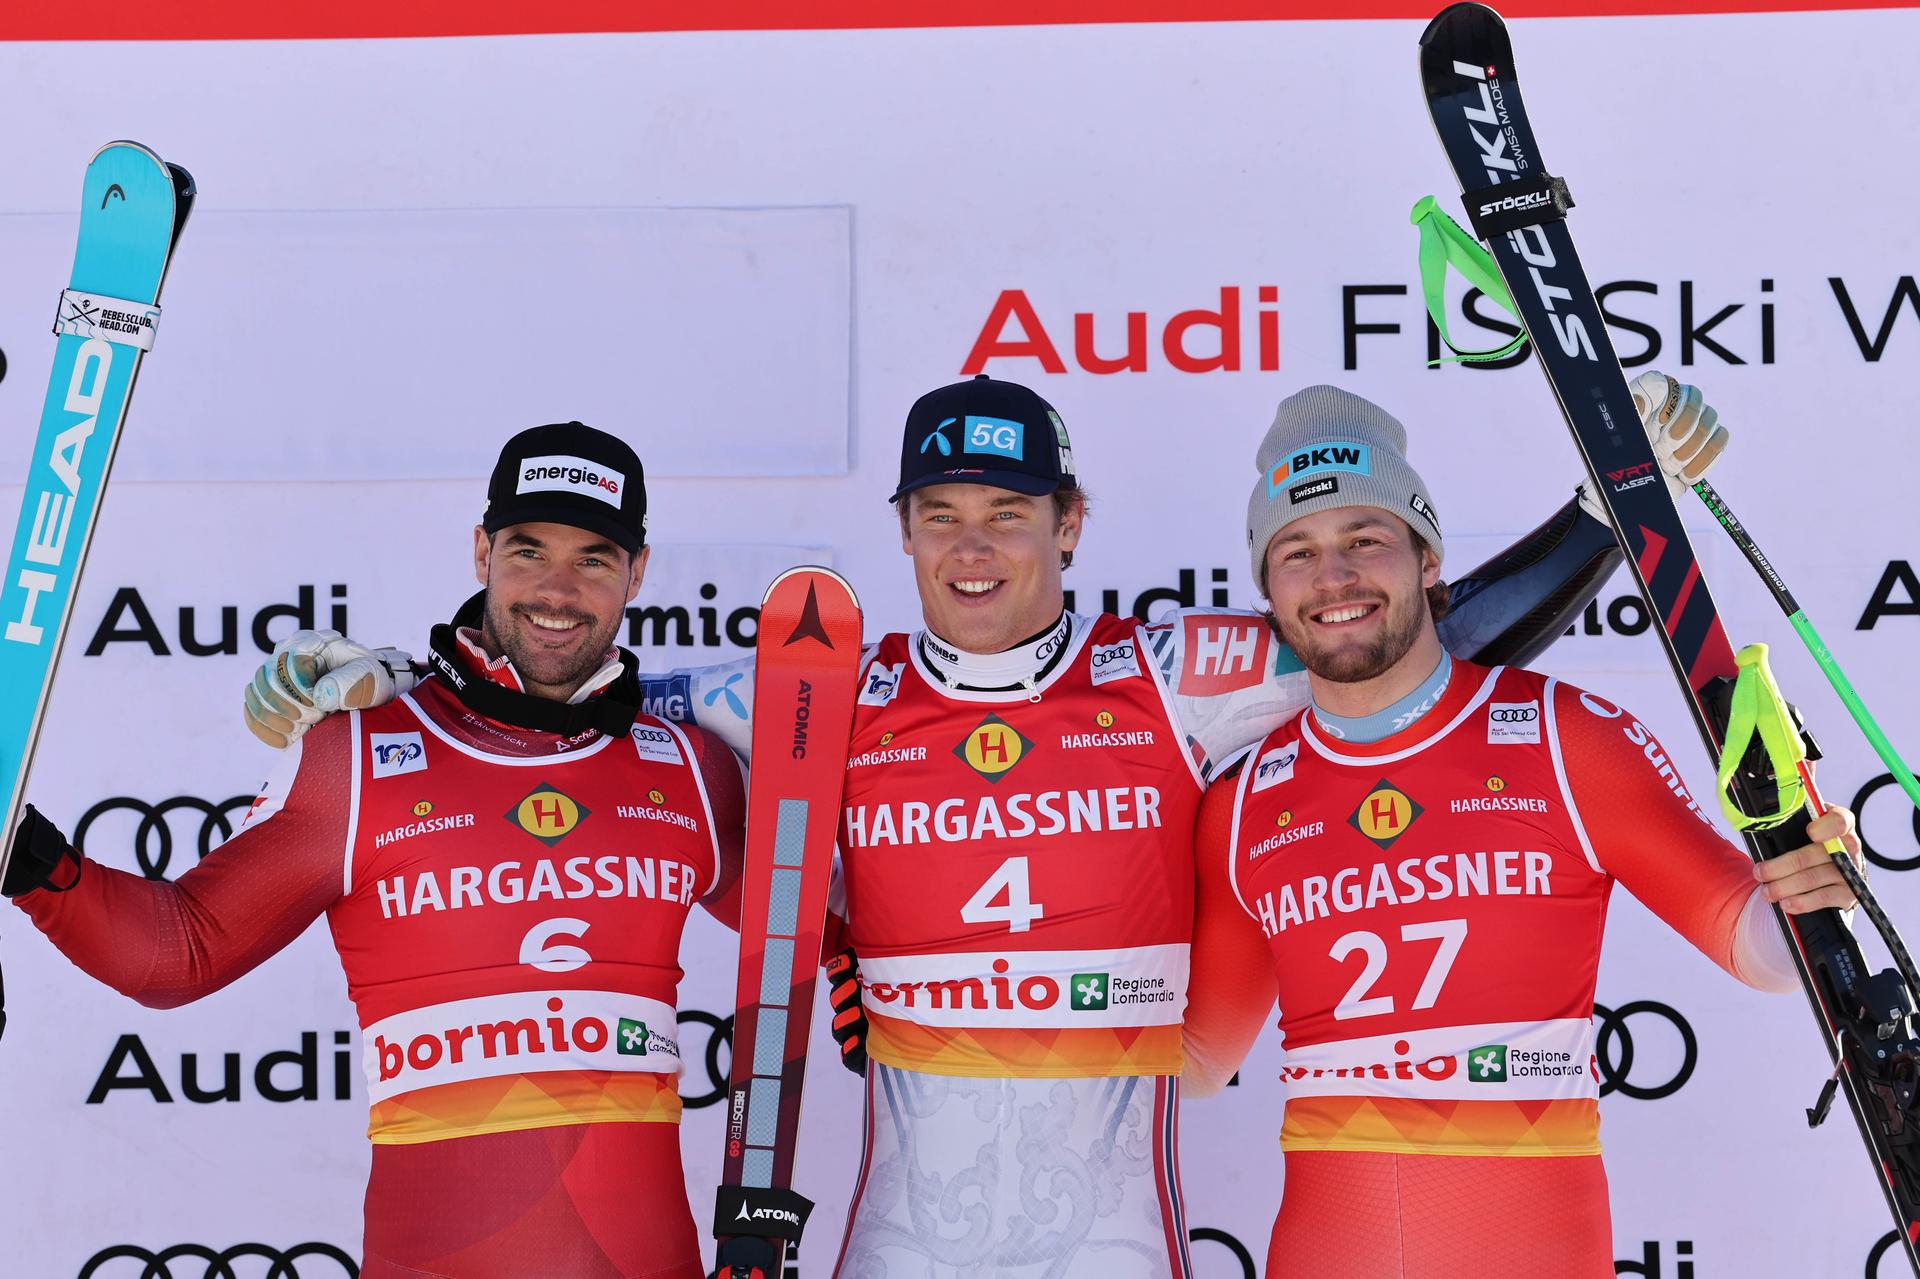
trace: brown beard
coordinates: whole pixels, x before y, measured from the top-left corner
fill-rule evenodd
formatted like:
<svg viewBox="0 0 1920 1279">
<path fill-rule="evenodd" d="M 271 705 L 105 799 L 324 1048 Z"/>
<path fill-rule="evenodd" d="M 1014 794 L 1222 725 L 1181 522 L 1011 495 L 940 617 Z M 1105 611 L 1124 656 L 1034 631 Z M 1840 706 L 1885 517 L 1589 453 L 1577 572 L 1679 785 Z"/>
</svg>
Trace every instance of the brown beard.
<svg viewBox="0 0 1920 1279">
<path fill-rule="evenodd" d="M 1390 596 L 1383 605 L 1384 622 L 1374 640 L 1360 649 L 1346 647 L 1331 651 L 1317 646 L 1312 635 L 1312 624 L 1303 617 L 1283 618 L 1275 616 L 1275 624 L 1279 634 L 1311 674 L 1334 683 L 1360 683 L 1379 677 L 1401 660 L 1417 642 L 1422 628 L 1424 600 L 1417 577 L 1408 591 Z M 1322 611 L 1341 602 L 1322 601 L 1307 608 L 1308 613 Z"/>
<path fill-rule="evenodd" d="M 563 665 L 555 668 L 556 654 L 527 648 L 513 622 L 515 609 L 498 605 L 489 592 L 484 605 L 483 636 L 489 650 L 501 652 L 507 657 L 522 680 L 548 687 L 579 686 L 600 669 L 613 643 L 622 618 L 619 614 L 602 621 L 580 610 L 551 610 L 550 615 L 584 621 L 588 628 L 587 641 L 572 658 L 562 659 Z"/>
</svg>

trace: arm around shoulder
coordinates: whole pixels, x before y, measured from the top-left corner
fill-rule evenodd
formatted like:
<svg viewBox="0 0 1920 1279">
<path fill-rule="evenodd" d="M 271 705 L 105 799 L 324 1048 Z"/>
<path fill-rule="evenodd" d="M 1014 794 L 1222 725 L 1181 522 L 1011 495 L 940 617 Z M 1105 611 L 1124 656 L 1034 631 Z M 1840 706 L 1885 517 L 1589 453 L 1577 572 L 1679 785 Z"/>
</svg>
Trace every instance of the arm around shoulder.
<svg viewBox="0 0 1920 1279">
<path fill-rule="evenodd" d="M 1207 1097 L 1221 1091 L 1236 1072 L 1275 1007 L 1276 985 L 1272 956 L 1264 934 L 1242 905 L 1229 876 L 1233 834 L 1233 812 L 1239 781 L 1237 770 L 1230 770 L 1207 790 L 1198 815 L 1194 841 L 1196 864 L 1195 922 L 1191 954 L 1188 1000 L 1183 1031 L 1182 1090 L 1189 1096 Z"/>
</svg>

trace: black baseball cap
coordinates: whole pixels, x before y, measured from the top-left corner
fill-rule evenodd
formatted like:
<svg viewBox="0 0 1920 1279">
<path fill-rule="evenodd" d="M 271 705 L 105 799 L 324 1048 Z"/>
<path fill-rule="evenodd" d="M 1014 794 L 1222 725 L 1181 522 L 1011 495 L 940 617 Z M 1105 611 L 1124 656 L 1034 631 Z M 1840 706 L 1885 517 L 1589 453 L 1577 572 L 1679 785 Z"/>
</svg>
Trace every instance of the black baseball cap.
<svg viewBox="0 0 1920 1279">
<path fill-rule="evenodd" d="M 928 392 L 915 402 L 906 419 L 899 484 L 889 500 L 896 501 L 914 489 L 942 483 L 977 483 L 1039 497 L 1076 484 L 1071 451 L 1065 426 L 1051 405 L 1029 387 L 981 375 Z"/>
<path fill-rule="evenodd" d="M 633 449 L 617 437 L 575 421 L 534 427 L 517 434 L 506 443 L 492 472 L 482 526 L 490 534 L 511 525 L 534 522 L 559 523 L 604 535 L 632 554 L 645 542 L 646 502 L 642 464 Z"/>
</svg>

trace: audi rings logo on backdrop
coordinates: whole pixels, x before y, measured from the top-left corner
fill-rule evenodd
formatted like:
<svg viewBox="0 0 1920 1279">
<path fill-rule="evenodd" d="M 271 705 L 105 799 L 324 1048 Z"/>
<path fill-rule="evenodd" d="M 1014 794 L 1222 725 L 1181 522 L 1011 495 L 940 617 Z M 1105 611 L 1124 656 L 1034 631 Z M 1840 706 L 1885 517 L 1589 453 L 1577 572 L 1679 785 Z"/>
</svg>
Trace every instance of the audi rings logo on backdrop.
<svg viewBox="0 0 1920 1279">
<path fill-rule="evenodd" d="M 149 879 L 164 879 L 173 860 L 176 833 L 191 842 L 197 857 L 205 857 L 217 844 L 234 834 L 236 813 L 242 814 L 254 803 L 251 795 L 238 795 L 216 803 L 195 797 L 178 796 L 154 803 L 127 796 L 116 796 L 99 802 L 87 809 L 73 829 L 72 837 L 75 847 L 85 854 L 90 833 L 98 821 L 118 812 L 130 813 L 135 820 L 131 841 L 138 868 Z M 172 824 L 175 814 L 198 814 L 197 828 L 190 819 L 177 829 Z M 124 843 L 116 842 L 108 847 L 125 847 Z"/>
<path fill-rule="evenodd" d="M 729 1086 L 731 1037 L 733 1032 L 733 1019 L 702 1010 L 688 1009 L 677 1012 L 677 1023 L 682 1030 L 680 1041 L 684 1069 L 682 1079 L 682 1104 L 687 1110 L 698 1110 L 718 1104 L 725 1098 Z M 709 1035 L 703 1051 L 696 1052 L 684 1028 L 691 1024 L 705 1027 Z M 696 1077 L 695 1062 L 703 1062 L 709 1087 L 707 1091 L 696 1093 L 686 1091 L 689 1081 Z"/>
<path fill-rule="evenodd" d="M 1698 1042 L 1692 1027 L 1676 1009 L 1655 1000 L 1634 1000 L 1615 1009 L 1595 1003 L 1596 1034 L 1595 1053 L 1602 1097 L 1615 1092 L 1640 1100 L 1655 1100 L 1673 1095 L 1689 1080 L 1698 1063 Z M 1636 1045 L 1635 1030 L 1654 1036 L 1662 1020 L 1677 1033 L 1682 1052 L 1677 1067 L 1655 1066 L 1644 1051 L 1646 1044 Z"/>
<path fill-rule="evenodd" d="M 1881 791 L 1897 785 L 1892 773 L 1881 773 L 1864 784 L 1854 797 L 1851 806 L 1855 814 L 1863 853 L 1871 864 L 1892 871 L 1906 871 L 1920 868 L 1920 810 L 1899 801 L 1900 792 L 1888 801 L 1874 807 L 1875 818 L 1871 824 L 1868 817 L 1868 803 Z M 1897 849 L 1890 855 L 1888 842 L 1877 845 L 1870 838 L 1869 826 L 1887 842 L 1893 826 L 1886 814 L 1895 808 L 1906 814 L 1916 851 L 1900 856 Z"/>
<path fill-rule="evenodd" d="M 1905 1274 L 1903 1250 L 1900 1246 L 1898 1232 L 1888 1231 L 1877 1240 L 1867 1255 L 1864 1270 L 1864 1279 L 1896 1279 Z M 1883 1273 L 1881 1266 L 1882 1259 L 1890 1254 L 1899 1259 Z"/>
<path fill-rule="evenodd" d="M 113 1245 L 95 1254 L 85 1262 L 75 1279 L 358 1279 L 359 1269 L 350 1254 L 329 1243 L 305 1242 L 282 1249 L 258 1243 L 239 1243 L 220 1250 L 197 1244 L 179 1244 L 157 1251 L 130 1244 Z M 264 1267 L 241 1263 L 249 1261 L 264 1262 Z"/>
<path fill-rule="evenodd" d="M 1213 1227 L 1197 1227 L 1189 1230 L 1189 1239 L 1192 1244 L 1211 1243 L 1219 1244 L 1232 1254 L 1239 1266 L 1243 1279 L 1258 1279 L 1258 1273 L 1252 1252 L 1239 1238 L 1224 1230 Z M 1226 1273 L 1216 1267 L 1208 1273 L 1216 1275 Z"/>
</svg>

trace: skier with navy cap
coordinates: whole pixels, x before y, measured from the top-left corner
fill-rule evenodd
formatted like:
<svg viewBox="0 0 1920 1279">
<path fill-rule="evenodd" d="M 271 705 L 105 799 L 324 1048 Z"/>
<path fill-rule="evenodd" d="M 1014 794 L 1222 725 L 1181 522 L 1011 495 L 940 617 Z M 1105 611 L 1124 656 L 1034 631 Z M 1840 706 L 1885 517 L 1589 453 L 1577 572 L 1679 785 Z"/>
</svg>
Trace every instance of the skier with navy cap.
<svg viewBox="0 0 1920 1279">
<path fill-rule="evenodd" d="M 893 502 L 922 603 L 923 629 L 880 637 L 864 654 L 843 805 L 838 907 L 851 943 L 834 996 L 844 1060 L 866 1076 L 866 1142 L 836 1273 L 852 1277 L 902 1267 L 924 1275 L 1174 1276 L 1191 1273 L 1175 1154 L 1194 901 L 1193 822 L 1207 778 L 1228 758 L 1298 711 L 1307 696 L 1306 671 L 1257 614 L 1223 609 L 1181 609 L 1152 621 L 1065 612 L 1062 575 L 1078 549 L 1089 511 L 1065 425 L 1049 403 L 1028 387 L 983 376 L 922 395 L 907 415 Z M 1612 534 L 1571 502 L 1504 557 L 1458 585 L 1445 638 L 1462 656 L 1522 661 L 1556 637 L 1619 562 Z M 744 753 L 751 705 L 717 693 L 751 686 L 737 663 L 661 677 L 693 682 L 686 709 Z M 1674 472 L 1701 471 L 1725 442 L 1708 413 L 1693 417 L 1677 443 L 1648 408 L 1649 426 Z M 294 733 L 316 713 L 279 696 Z"/>
<path fill-rule="evenodd" d="M 695 1279 L 704 1269 L 681 1172 L 675 997 L 682 925 L 696 900 L 732 924 L 745 800 L 738 762 L 712 733 L 642 715 L 633 659 L 613 643 L 647 567 L 646 502 L 640 458 L 619 438 L 572 421 L 514 435 L 495 464 L 472 550 L 481 591 L 431 637 L 432 672 L 418 681 L 403 654 L 367 652 L 336 636 L 306 634 L 285 645 L 246 702 L 257 725 L 292 724 L 268 705 L 353 685 L 349 713 L 315 725 L 294 743 L 235 835 L 176 881 L 149 880 L 84 859 L 47 817 L 28 807 L 2 888 L 82 970 L 149 1007 L 177 1007 L 230 984 L 326 915 L 360 1021 L 373 1154 L 365 1201 L 364 1277 Z"/>
</svg>

